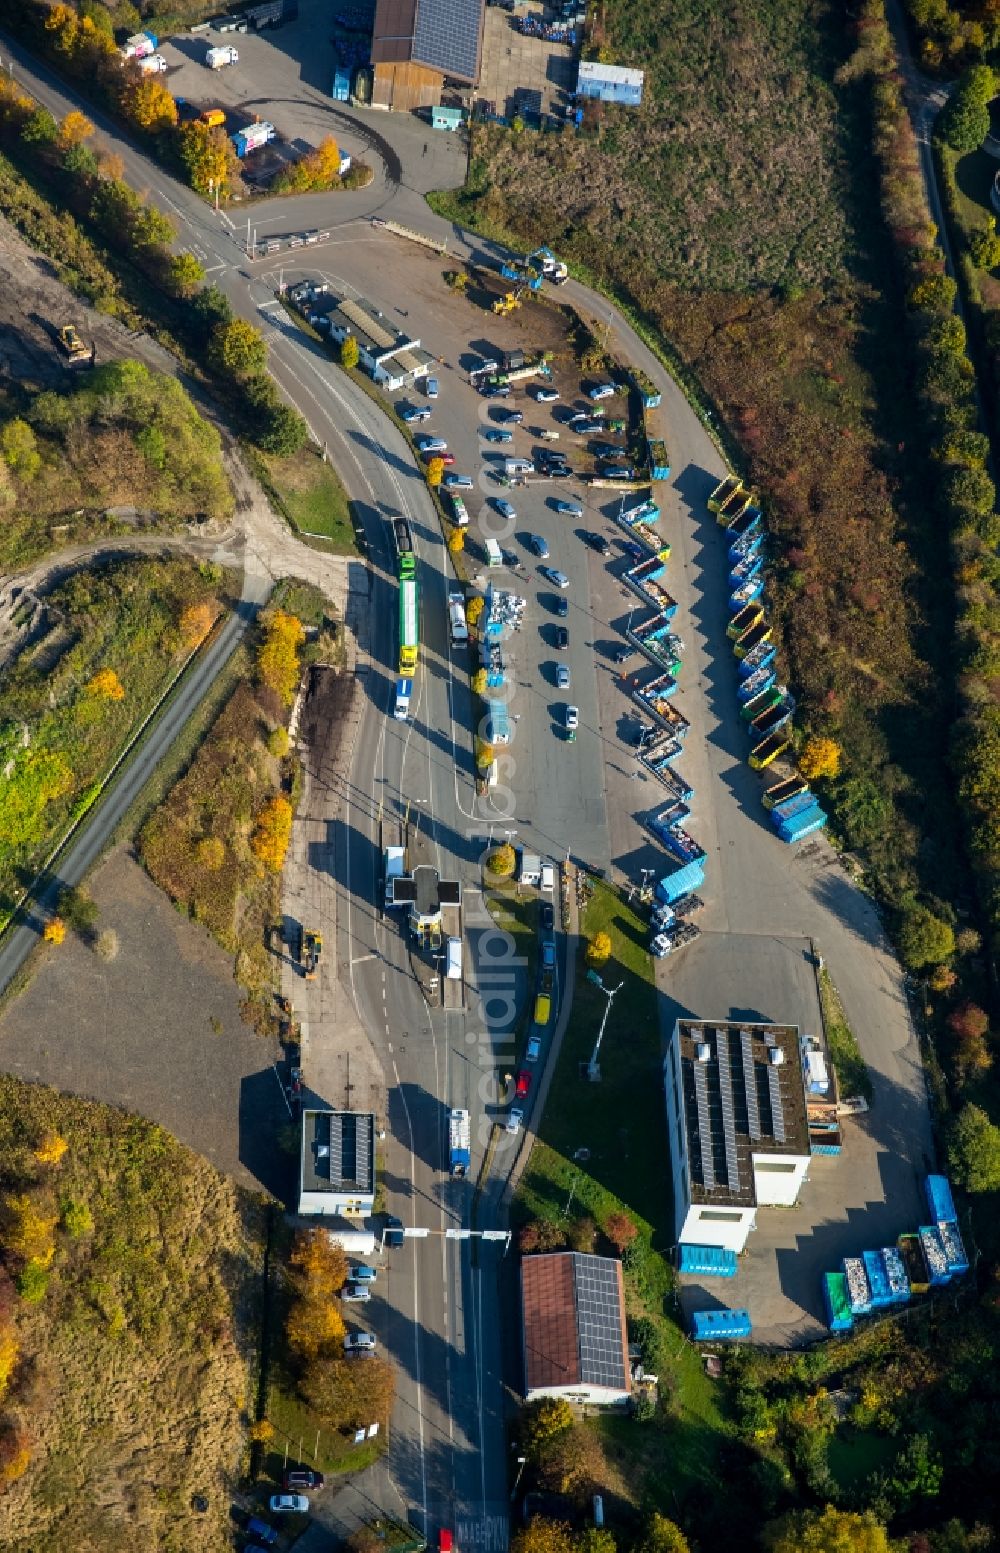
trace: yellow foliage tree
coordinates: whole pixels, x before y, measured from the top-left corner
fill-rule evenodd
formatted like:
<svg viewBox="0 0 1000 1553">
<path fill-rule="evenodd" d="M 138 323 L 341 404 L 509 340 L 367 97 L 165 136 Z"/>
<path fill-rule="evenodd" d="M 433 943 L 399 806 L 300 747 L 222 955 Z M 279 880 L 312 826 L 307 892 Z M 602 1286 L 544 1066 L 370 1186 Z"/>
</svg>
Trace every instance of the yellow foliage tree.
<svg viewBox="0 0 1000 1553">
<path fill-rule="evenodd" d="M 487 854 L 486 865 L 488 872 L 499 878 L 509 878 L 513 875 L 516 864 L 516 856 L 513 846 L 507 841 L 495 848 Z"/>
<path fill-rule="evenodd" d="M 807 780 L 836 777 L 840 771 L 842 750 L 835 740 L 826 736 L 812 735 L 806 741 L 798 760 L 799 770 Z"/>
<path fill-rule="evenodd" d="M 122 94 L 121 105 L 124 113 L 137 127 L 150 133 L 158 133 L 176 125 L 178 116 L 177 105 L 167 87 L 154 75 L 145 75 L 128 82 Z"/>
<path fill-rule="evenodd" d="M 47 922 L 43 931 L 43 937 L 46 942 L 58 945 L 64 942 L 66 935 L 66 925 L 61 917 L 55 916 Z"/>
<path fill-rule="evenodd" d="M 466 618 L 468 624 L 475 625 L 482 615 L 485 604 L 484 598 L 480 595 L 476 595 L 468 601 L 465 608 Z"/>
<path fill-rule="evenodd" d="M 68 5 L 59 3 L 50 10 L 44 21 L 45 29 L 54 35 L 54 46 L 61 54 L 72 55 L 75 51 L 79 37 L 80 26 L 79 17 L 75 9 Z"/>
<path fill-rule="evenodd" d="M 66 151 L 90 138 L 95 132 L 93 123 L 82 113 L 72 109 L 61 121 L 55 144 L 59 150 Z"/>
<path fill-rule="evenodd" d="M 19 1354 L 19 1347 L 16 1335 L 11 1327 L 3 1327 L 0 1331 L 0 1400 L 5 1396 Z"/>
<path fill-rule="evenodd" d="M 472 677 L 472 689 L 476 695 L 484 696 L 487 688 L 487 673 L 484 667 L 476 670 Z"/>
<path fill-rule="evenodd" d="M 463 528 L 455 527 L 450 531 L 447 541 L 447 545 L 450 553 L 455 554 L 459 554 L 464 550 L 465 538 Z"/>
<path fill-rule="evenodd" d="M 822 1510 L 809 1510 L 790 1513 L 764 1530 L 763 1543 L 770 1553 L 890 1553 L 890 1546 L 884 1526 L 869 1512 L 858 1514 L 828 1506 Z"/>
<path fill-rule="evenodd" d="M 24 1474 L 30 1462 L 30 1446 L 27 1434 L 17 1424 L 9 1423 L 0 1431 L 0 1486 L 14 1482 Z"/>
<path fill-rule="evenodd" d="M 239 177 L 239 162 L 229 138 L 221 127 L 211 127 L 195 121 L 184 126 L 179 133 L 178 146 L 181 159 L 187 170 L 192 187 L 202 194 L 211 194 L 217 190 L 224 196 Z"/>
<path fill-rule="evenodd" d="M 54 1252 L 54 1232 L 58 1216 L 47 1196 L 37 1191 L 27 1190 L 19 1193 L 13 1192 L 5 1194 L 0 1212 L 0 1236 L 6 1249 L 28 1261 L 37 1261 L 47 1266 Z"/>
<path fill-rule="evenodd" d="M 286 1339 L 292 1352 L 307 1362 L 327 1353 L 335 1352 L 342 1342 L 345 1332 L 344 1322 L 335 1303 L 330 1298 L 305 1296 L 294 1300 L 289 1310 L 286 1326 Z"/>
<path fill-rule="evenodd" d="M 92 695 L 110 701 L 120 701 L 124 699 L 125 691 L 116 672 L 110 668 L 106 668 L 99 671 L 87 684 L 87 691 Z"/>
<path fill-rule="evenodd" d="M 440 487 L 444 471 L 444 461 L 439 457 L 434 457 L 429 462 L 427 466 L 426 476 L 428 485 L 434 488 Z"/>
<path fill-rule="evenodd" d="M 251 1442 L 266 1444 L 274 1437 L 276 1431 L 273 1425 L 265 1418 L 254 1422 L 248 1431 Z"/>
<path fill-rule="evenodd" d="M 311 1296 L 332 1296 L 340 1291 L 347 1279 L 348 1269 L 346 1254 L 340 1245 L 333 1242 L 324 1230 L 308 1230 L 297 1233 L 289 1258 L 298 1280 Z"/>
<path fill-rule="evenodd" d="M 35 1151 L 35 1157 L 40 1163 L 54 1165 L 59 1163 L 69 1147 L 66 1139 L 53 1130 L 48 1130 L 43 1135 Z"/>
<path fill-rule="evenodd" d="M 181 638 L 185 647 L 192 649 L 199 645 L 207 636 L 213 625 L 216 613 L 213 605 L 207 602 L 188 604 L 182 613 L 179 624 Z"/>
<path fill-rule="evenodd" d="M 602 965 L 609 959 L 612 951 L 612 942 L 609 934 L 605 931 L 601 930 L 594 935 L 587 945 L 586 956 L 587 962 L 592 966 Z"/>
<path fill-rule="evenodd" d="M 511 1553 L 574 1553 L 574 1541 L 569 1527 L 566 1523 L 534 1515 L 527 1525 L 516 1533 L 511 1542 Z"/>
<path fill-rule="evenodd" d="M 270 872 L 279 873 L 283 866 L 290 837 L 292 821 L 292 807 L 284 797 L 277 795 L 268 801 L 261 811 L 251 838 L 251 847 L 256 857 Z"/>
<path fill-rule="evenodd" d="M 339 146 L 331 136 L 326 136 L 308 158 L 315 183 L 328 186 L 339 178 L 339 171 L 341 156 Z"/>
<path fill-rule="evenodd" d="M 292 704 L 299 675 L 299 661 L 298 650 L 305 638 L 303 626 L 295 616 L 279 609 L 264 612 L 261 618 L 264 634 L 257 656 L 258 671 L 261 683 L 277 693 L 284 705 Z"/>
</svg>

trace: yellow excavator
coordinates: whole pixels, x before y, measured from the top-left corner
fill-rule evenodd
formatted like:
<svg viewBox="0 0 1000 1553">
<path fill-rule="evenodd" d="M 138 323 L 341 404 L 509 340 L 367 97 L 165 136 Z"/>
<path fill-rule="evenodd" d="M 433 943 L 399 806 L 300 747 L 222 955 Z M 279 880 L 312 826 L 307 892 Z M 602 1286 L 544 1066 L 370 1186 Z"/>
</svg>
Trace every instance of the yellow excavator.
<svg viewBox="0 0 1000 1553">
<path fill-rule="evenodd" d="M 496 299 L 493 304 L 493 310 L 494 314 L 505 317 L 510 315 L 521 306 L 521 293 L 524 288 L 520 287 L 506 293 L 503 297 Z"/>
</svg>

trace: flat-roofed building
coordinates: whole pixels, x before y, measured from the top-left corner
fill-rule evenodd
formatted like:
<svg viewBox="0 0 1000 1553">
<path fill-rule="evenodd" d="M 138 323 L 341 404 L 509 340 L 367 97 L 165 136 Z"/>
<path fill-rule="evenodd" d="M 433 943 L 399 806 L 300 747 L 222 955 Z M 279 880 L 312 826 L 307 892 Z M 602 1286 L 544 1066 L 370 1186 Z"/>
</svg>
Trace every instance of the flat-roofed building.
<svg viewBox="0 0 1000 1553">
<path fill-rule="evenodd" d="M 373 1211 L 375 1188 L 375 1114 L 321 1109 L 305 1109 L 302 1114 L 299 1213 L 303 1215 L 338 1215 L 353 1219 L 366 1216 Z"/>
<path fill-rule="evenodd" d="M 582 98 L 633 106 L 641 105 L 644 81 L 644 71 L 592 61 L 581 61 L 578 68 L 577 95 Z"/>
<path fill-rule="evenodd" d="M 792 1206 L 797 1200 L 811 1157 L 808 1115 L 798 1028 L 785 1025 L 678 1019 L 663 1063 L 678 1244 L 719 1246 L 742 1253 L 761 1206 Z"/>
</svg>

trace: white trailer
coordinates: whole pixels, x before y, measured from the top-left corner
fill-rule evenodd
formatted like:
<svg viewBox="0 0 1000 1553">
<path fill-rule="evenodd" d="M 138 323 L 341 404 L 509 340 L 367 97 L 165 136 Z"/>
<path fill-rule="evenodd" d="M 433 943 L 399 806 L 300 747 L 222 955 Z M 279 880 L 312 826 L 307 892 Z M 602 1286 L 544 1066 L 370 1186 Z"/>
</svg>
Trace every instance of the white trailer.
<svg viewBox="0 0 1000 1553">
<path fill-rule="evenodd" d="M 231 45 L 210 47 L 207 51 L 205 61 L 208 68 L 212 70 L 217 70 L 229 65 L 238 64 L 239 56 L 237 49 Z"/>
</svg>

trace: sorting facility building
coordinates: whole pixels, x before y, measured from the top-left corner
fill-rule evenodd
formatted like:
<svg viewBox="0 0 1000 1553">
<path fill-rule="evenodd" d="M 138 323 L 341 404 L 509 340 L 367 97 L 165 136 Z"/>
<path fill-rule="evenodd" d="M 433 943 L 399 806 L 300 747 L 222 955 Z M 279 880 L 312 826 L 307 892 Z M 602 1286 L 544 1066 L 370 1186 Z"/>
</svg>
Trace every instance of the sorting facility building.
<svg viewBox="0 0 1000 1553">
<path fill-rule="evenodd" d="M 374 1206 L 376 1158 L 375 1153 L 375 1117 L 373 1113 L 304 1108 L 302 1115 L 299 1210 L 302 1215 L 342 1216 L 353 1219 L 371 1214 Z"/>
<path fill-rule="evenodd" d="M 477 84 L 480 72 L 485 6 L 485 0 L 377 0 L 371 49 L 372 79 L 372 106 L 404 112 L 438 105 L 446 80 L 468 88 Z"/>
</svg>

